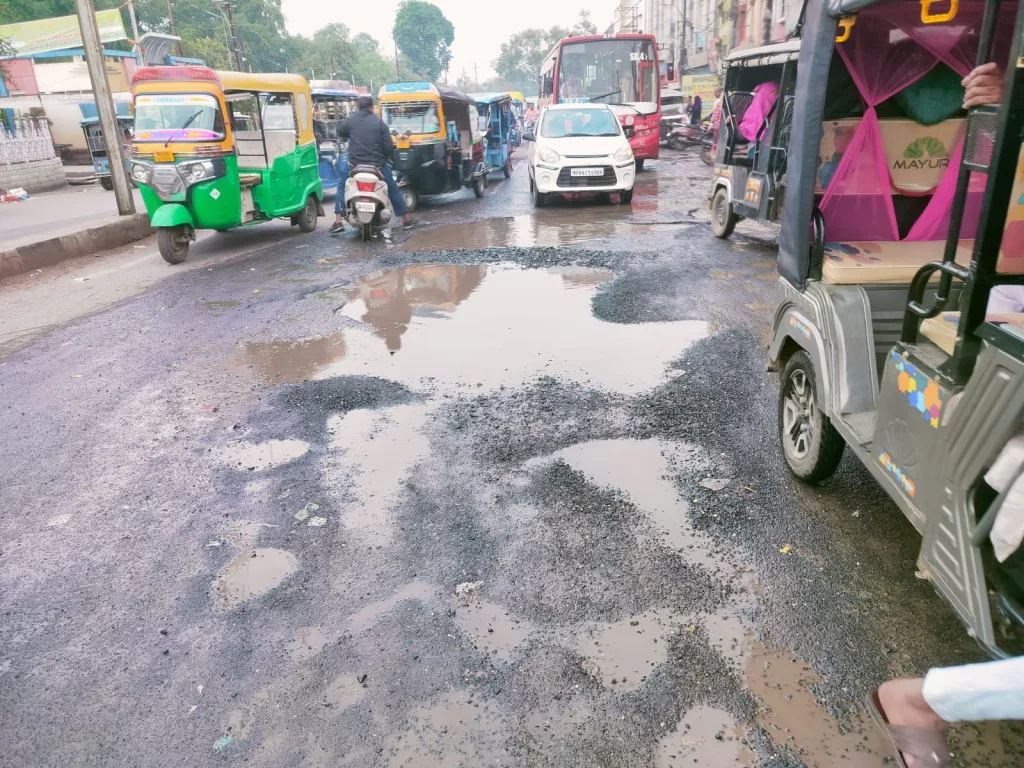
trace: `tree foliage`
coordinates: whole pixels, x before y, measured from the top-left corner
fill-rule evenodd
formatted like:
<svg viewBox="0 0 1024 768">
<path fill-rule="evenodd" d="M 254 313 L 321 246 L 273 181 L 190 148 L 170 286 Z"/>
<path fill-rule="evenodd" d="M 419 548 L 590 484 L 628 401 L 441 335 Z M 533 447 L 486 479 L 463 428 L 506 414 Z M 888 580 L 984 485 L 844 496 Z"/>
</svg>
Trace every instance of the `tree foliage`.
<svg viewBox="0 0 1024 768">
<path fill-rule="evenodd" d="M 518 90 L 530 95 L 535 94 L 541 65 L 545 57 L 560 39 L 568 36 L 569 31 L 561 27 L 553 27 L 547 30 L 539 29 L 529 29 L 513 34 L 508 41 L 502 44 L 499 57 L 491 63 L 499 77 L 515 86 L 513 90 Z"/>
<path fill-rule="evenodd" d="M 437 6 L 422 0 L 404 0 L 400 3 L 393 29 L 393 35 L 400 51 L 409 61 L 414 69 L 431 81 L 437 81 L 442 73 L 447 73 L 451 59 L 451 46 L 454 40 L 454 27 Z"/>
<path fill-rule="evenodd" d="M 598 30 L 596 26 L 592 21 L 590 17 L 590 11 L 582 8 L 579 13 L 579 19 L 570 32 L 572 36 L 596 35 Z"/>
</svg>

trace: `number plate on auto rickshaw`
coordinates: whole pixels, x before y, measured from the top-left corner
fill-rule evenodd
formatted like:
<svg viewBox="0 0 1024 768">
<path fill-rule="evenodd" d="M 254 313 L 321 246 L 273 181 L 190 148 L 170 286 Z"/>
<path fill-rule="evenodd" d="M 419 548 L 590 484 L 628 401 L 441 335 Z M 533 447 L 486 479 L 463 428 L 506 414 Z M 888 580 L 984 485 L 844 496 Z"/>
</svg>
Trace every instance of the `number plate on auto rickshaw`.
<svg viewBox="0 0 1024 768">
<path fill-rule="evenodd" d="M 153 156 L 154 162 L 161 163 L 166 163 L 174 161 L 174 153 L 169 151 L 159 151 L 155 152 Z"/>
<path fill-rule="evenodd" d="M 571 168 L 570 175 L 574 177 L 586 177 L 603 176 L 604 172 L 602 168 Z"/>
</svg>

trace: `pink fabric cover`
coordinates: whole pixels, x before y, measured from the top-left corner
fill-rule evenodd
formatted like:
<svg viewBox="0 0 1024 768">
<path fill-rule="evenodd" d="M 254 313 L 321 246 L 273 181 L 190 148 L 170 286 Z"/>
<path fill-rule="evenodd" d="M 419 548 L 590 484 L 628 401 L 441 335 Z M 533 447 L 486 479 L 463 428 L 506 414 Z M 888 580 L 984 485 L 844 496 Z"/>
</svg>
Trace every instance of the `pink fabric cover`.
<svg viewBox="0 0 1024 768">
<path fill-rule="evenodd" d="M 753 97 L 750 105 L 746 111 L 738 127 L 739 133 L 748 141 L 756 141 L 757 133 L 776 100 L 778 95 L 778 84 L 774 82 L 764 82 L 755 87 Z"/>
<path fill-rule="evenodd" d="M 940 61 L 964 76 L 973 68 L 984 5 L 976 0 L 961 0 L 957 17 L 951 23 L 927 25 L 921 23 L 919 3 L 893 2 L 860 13 L 849 40 L 836 46 L 868 108 L 821 202 L 828 240 L 867 240 L 894 241 L 899 239 L 892 199 L 887 163 L 874 107 L 920 78 Z M 955 190 L 962 145 L 961 137 L 932 199 L 907 236 L 907 240 L 944 240 L 948 231 L 950 210 Z M 960 238 L 975 237 L 984 187 L 984 176 L 973 173 L 961 228 Z M 1016 8 L 1005 8 L 1007 18 L 999 21 L 996 43 L 997 62 L 1007 59 Z"/>
</svg>

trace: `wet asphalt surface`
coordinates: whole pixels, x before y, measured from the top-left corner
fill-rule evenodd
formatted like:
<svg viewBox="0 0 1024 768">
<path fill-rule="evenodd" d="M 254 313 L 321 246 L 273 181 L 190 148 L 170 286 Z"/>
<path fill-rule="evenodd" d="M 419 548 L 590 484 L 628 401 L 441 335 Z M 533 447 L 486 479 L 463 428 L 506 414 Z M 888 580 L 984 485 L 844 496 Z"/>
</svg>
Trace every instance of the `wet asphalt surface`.
<svg viewBox="0 0 1024 768">
<path fill-rule="evenodd" d="M 863 695 L 885 678 L 983 658 L 950 611 L 915 572 L 918 535 L 854 458 L 817 490 L 801 486 L 786 473 L 775 436 L 777 381 L 764 367 L 775 287 L 773 233 L 743 224 L 729 242 L 712 237 L 703 210 L 709 171 L 694 156 L 671 153 L 641 173 L 632 208 L 600 201 L 532 209 L 524 165 L 478 202 L 469 191 L 428 202 L 418 230 L 366 246 L 350 235 L 296 234 L 225 263 L 180 273 L 0 359 L 0 766 L 144 766 L 246 764 L 273 766 L 872 766 L 885 764 L 880 740 L 863 718 Z M 951 741 L 957 766 L 1021 766 L 1021 731 L 1009 724 L 959 728 Z"/>
</svg>

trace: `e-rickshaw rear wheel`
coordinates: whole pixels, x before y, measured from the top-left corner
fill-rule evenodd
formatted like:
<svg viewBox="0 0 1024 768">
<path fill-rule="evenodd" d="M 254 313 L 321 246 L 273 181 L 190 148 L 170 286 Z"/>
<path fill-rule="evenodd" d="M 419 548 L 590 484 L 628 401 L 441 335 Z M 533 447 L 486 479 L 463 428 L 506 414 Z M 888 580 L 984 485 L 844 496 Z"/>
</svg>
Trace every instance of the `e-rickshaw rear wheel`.
<svg viewBox="0 0 1024 768">
<path fill-rule="evenodd" d="M 808 353 L 800 349 L 790 357 L 781 374 L 778 409 L 778 429 L 784 456 L 791 471 L 799 479 L 810 484 L 816 484 L 832 475 L 840 462 L 846 443 L 816 402 L 816 374 L 813 363 Z"/>
<path fill-rule="evenodd" d="M 506 161 L 502 169 L 503 170 L 503 174 L 506 179 L 510 178 L 512 170 L 511 161 L 510 156 Z"/>
<path fill-rule="evenodd" d="M 297 216 L 297 223 L 300 230 L 305 233 L 313 232 L 317 228 L 318 218 L 317 202 L 315 196 L 309 194 L 304 208 Z"/>
<path fill-rule="evenodd" d="M 711 208 L 713 233 L 716 237 L 724 239 L 730 237 L 739 218 L 732 210 L 728 190 L 724 187 L 719 187 L 714 195 Z"/>
<path fill-rule="evenodd" d="M 112 191 L 114 187 L 112 177 L 108 176 L 100 177 L 99 181 L 102 188 L 107 191 Z"/>
<path fill-rule="evenodd" d="M 486 173 L 479 175 L 474 182 L 473 187 L 474 193 L 477 198 L 483 198 L 487 185 Z"/>
<path fill-rule="evenodd" d="M 180 264 L 186 260 L 189 252 L 190 238 L 187 225 L 159 228 L 157 234 L 159 251 L 164 260 L 171 264 Z"/>
</svg>

